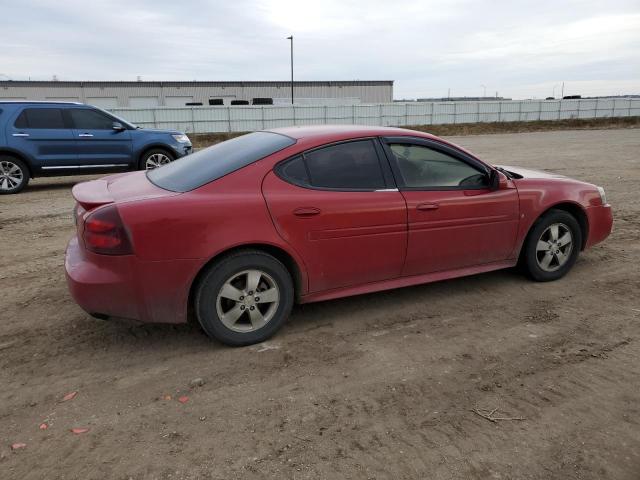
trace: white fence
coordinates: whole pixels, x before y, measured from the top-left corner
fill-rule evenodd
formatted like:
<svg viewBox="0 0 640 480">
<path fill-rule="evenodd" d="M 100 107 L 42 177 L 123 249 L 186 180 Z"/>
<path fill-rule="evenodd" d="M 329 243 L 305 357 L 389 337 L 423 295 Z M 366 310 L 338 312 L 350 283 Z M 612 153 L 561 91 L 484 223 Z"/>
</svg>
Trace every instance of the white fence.
<svg viewBox="0 0 640 480">
<path fill-rule="evenodd" d="M 335 124 L 355 124 L 385 126 L 400 126 L 463 123 L 526 121 L 640 116 L 640 99 L 580 99 L 578 100 L 431 102 L 343 105 L 249 106 L 199 107 L 119 108 L 110 110 L 115 114 L 143 127 L 152 128 L 175 129 L 189 133 L 234 132 L 252 131 L 294 125 Z"/>
</svg>

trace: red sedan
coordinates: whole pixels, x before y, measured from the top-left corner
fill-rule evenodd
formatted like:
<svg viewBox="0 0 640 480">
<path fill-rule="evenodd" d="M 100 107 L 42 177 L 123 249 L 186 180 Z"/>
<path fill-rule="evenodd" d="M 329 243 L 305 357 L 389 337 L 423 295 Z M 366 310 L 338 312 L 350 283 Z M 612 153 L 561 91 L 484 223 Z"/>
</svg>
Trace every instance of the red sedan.
<svg viewBox="0 0 640 480">
<path fill-rule="evenodd" d="M 520 168 L 492 166 L 465 150 L 429 134 L 394 128 L 339 126 L 320 126 L 255 132 L 213 146 L 155 170 L 114 175 L 74 186 L 77 232 L 68 245 L 65 264 L 70 291 L 79 305 L 96 318 L 121 317 L 149 322 L 184 323 L 190 311 L 209 335 L 231 345 L 246 345 L 262 341 L 274 334 L 286 320 L 294 302 L 311 302 L 430 282 L 521 265 L 531 278 L 538 281 L 558 280 L 571 269 L 580 251 L 605 239 L 612 229 L 612 213 L 601 187 L 553 174 Z"/>
</svg>

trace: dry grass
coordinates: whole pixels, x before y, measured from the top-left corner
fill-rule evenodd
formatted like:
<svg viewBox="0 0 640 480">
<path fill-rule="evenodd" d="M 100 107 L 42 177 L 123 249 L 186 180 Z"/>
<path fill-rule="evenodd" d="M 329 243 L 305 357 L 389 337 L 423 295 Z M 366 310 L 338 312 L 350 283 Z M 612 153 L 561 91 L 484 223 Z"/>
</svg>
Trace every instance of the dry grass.
<svg viewBox="0 0 640 480">
<path fill-rule="evenodd" d="M 622 118 L 580 119 L 542 121 L 520 122 L 467 123 L 460 124 L 408 126 L 404 128 L 430 133 L 439 136 L 454 136 L 469 135 L 515 133 L 562 130 L 605 129 L 640 128 L 640 117 L 626 117 Z M 190 136 L 195 148 L 203 148 L 244 134 L 247 132 L 235 132 L 231 133 L 219 133 L 191 134 Z"/>
</svg>

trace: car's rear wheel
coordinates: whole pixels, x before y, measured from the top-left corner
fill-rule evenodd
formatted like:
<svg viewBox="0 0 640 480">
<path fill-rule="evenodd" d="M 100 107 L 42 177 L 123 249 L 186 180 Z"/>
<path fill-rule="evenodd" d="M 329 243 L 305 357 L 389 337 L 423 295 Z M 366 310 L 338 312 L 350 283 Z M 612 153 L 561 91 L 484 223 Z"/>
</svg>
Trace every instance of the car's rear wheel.
<svg viewBox="0 0 640 480">
<path fill-rule="evenodd" d="M 24 162 L 14 157 L 2 156 L 0 158 L 0 194 L 13 194 L 18 193 L 24 189 L 28 183 L 30 178 L 29 170 Z"/>
<path fill-rule="evenodd" d="M 168 151 L 161 149 L 154 149 L 145 153 L 142 158 L 140 162 L 139 169 L 144 170 L 149 170 L 153 169 L 158 168 L 171 162 L 175 159 Z"/>
<path fill-rule="evenodd" d="M 195 292 L 195 310 L 198 321 L 208 335 L 228 345 L 237 346 L 248 345 L 264 341 L 269 338 L 281 327 L 288 317 L 293 304 L 294 290 L 291 276 L 285 266 L 273 256 L 257 250 L 245 250 L 233 254 L 212 265 L 204 274 Z"/>
<path fill-rule="evenodd" d="M 538 220 L 528 235 L 524 248 L 524 265 L 530 277 L 537 281 L 551 281 L 563 277 L 573 266 L 579 254 L 582 243 L 582 235 L 580 227 L 576 219 L 566 211 L 558 210 L 550 210 Z"/>
</svg>

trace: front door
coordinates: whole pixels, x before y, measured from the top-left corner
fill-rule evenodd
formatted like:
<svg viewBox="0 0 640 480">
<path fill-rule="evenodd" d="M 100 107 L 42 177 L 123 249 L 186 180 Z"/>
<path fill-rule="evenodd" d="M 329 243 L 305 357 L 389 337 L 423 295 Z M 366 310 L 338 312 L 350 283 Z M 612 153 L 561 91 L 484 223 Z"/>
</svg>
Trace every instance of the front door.
<svg viewBox="0 0 640 480">
<path fill-rule="evenodd" d="M 403 270 L 403 276 L 430 273 L 485 264 L 506 260 L 514 249 L 519 221 L 519 202 L 516 188 L 509 182 L 502 182 L 502 188 L 495 190 L 490 187 L 487 167 L 464 153 L 434 142 L 397 138 L 386 140 L 387 146 L 386 150 L 407 206 L 409 236 L 406 261 Z"/>
<path fill-rule="evenodd" d="M 263 183 L 263 193 L 278 232 L 304 260 L 309 280 L 309 293 L 384 280 L 400 276 L 406 250 L 407 234 L 405 201 L 394 185 L 388 165 L 380 161 L 381 147 L 374 138 L 342 143 L 313 150 L 283 163 L 267 175 Z"/>
<path fill-rule="evenodd" d="M 114 130 L 113 126 L 114 120 L 102 112 L 91 108 L 76 107 L 68 110 L 74 129 L 74 135 L 76 142 L 79 162 L 82 166 L 92 168 L 110 168 L 121 167 L 133 164 L 131 135 L 128 129 Z"/>
</svg>

